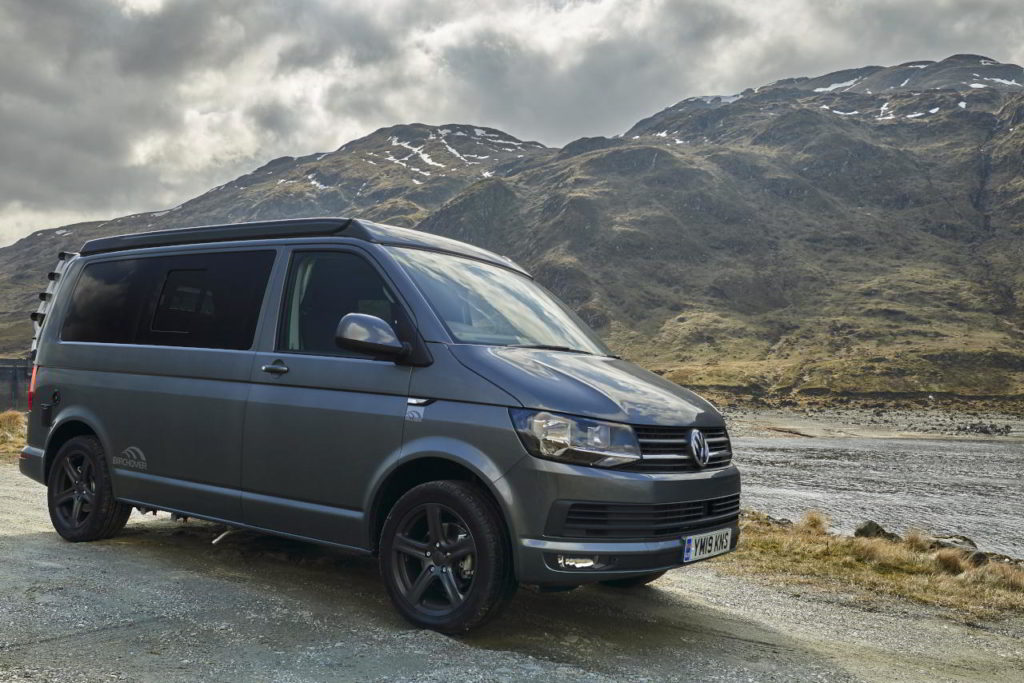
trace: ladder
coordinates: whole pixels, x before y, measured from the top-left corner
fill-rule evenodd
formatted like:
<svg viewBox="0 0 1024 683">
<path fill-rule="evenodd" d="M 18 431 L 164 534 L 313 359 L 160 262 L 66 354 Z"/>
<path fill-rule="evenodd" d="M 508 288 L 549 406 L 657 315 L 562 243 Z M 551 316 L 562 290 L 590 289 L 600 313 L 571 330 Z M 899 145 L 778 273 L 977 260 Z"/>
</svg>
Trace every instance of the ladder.
<svg viewBox="0 0 1024 683">
<path fill-rule="evenodd" d="M 31 346 L 30 359 L 35 361 L 40 335 L 44 321 L 55 299 L 61 285 L 63 276 L 71 262 L 80 255 L 76 252 L 67 252 L 61 251 L 58 255 L 58 262 L 54 270 L 48 273 L 48 282 L 45 291 L 38 294 L 40 302 L 37 310 L 30 315 L 33 322 L 33 338 Z"/>
</svg>

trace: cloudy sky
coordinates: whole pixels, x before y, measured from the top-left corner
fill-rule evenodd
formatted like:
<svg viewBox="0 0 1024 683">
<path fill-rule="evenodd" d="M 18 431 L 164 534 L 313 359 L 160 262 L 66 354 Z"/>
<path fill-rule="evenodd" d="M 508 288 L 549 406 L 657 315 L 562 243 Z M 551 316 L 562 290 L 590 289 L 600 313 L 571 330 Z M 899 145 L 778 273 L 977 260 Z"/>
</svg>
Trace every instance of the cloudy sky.
<svg viewBox="0 0 1024 683">
<path fill-rule="evenodd" d="M 732 93 L 785 77 L 818 74 L 849 67 L 945 57 L 958 52 L 980 53 L 1003 62 L 1024 63 L 1024 15 L 1019 0 L 273 0 L 0 0 L 0 245 L 39 228 L 172 206 L 278 156 L 327 151 L 382 126 L 405 122 L 483 124 L 554 146 L 585 135 L 612 135 L 665 106 L 692 95 Z"/>
</svg>

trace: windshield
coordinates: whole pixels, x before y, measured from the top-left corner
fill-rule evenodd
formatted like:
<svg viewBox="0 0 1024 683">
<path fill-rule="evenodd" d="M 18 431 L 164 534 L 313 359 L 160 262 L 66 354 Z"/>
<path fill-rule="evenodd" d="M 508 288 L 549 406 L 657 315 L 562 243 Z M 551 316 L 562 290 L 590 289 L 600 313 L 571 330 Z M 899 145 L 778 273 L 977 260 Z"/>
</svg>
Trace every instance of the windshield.
<svg viewBox="0 0 1024 683">
<path fill-rule="evenodd" d="M 570 310 L 542 287 L 528 278 L 504 268 L 471 259 L 417 249 L 395 247 L 390 250 L 419 287 L 456 341 L 471 344 L 552 348 L 607 355 L 608 351 L 593 332 Z"/>
</svg>

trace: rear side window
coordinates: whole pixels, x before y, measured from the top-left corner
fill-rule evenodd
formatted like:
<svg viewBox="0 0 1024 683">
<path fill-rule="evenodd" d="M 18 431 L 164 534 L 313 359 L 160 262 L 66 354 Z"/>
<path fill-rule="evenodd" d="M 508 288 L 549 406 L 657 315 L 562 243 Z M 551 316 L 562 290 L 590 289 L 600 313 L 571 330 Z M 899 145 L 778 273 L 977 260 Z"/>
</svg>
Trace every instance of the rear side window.
<svg viewBox="0 0 1024 683">
<path fill-rule="evenodd" d="M 88 264 L 78 280 L 61 335 L 64 341 L 73 341 L 232 349 L 250 349 L 274 256 L 274 251 L 259 251 L 128 259 Z"/>
</svg>

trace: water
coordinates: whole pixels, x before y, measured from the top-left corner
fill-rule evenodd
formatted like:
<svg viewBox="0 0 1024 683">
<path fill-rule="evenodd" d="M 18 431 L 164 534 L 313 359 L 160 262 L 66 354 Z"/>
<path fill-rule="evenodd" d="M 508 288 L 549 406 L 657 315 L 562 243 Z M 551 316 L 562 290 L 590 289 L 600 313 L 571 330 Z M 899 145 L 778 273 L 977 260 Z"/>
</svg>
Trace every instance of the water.
<svg viewBox="0 0 1024 683">
<path fill-rule="evenodd" d="M 737 461 L 743 475 L 743 505 L 772 515 L 796 519 L 808 508 L 817 508 L 829 514 L 837 531 L 849 533 L 862 520 L 871 519 L 898 533 L 914 526 L 935 533 L 958 533 L 972 538 L 981 549 L 1024 558 L 1024 443 L 952 440 L 773 438 L 738 438 L 732 439 Z"/>
</svg>

